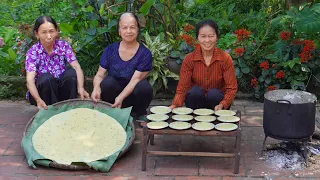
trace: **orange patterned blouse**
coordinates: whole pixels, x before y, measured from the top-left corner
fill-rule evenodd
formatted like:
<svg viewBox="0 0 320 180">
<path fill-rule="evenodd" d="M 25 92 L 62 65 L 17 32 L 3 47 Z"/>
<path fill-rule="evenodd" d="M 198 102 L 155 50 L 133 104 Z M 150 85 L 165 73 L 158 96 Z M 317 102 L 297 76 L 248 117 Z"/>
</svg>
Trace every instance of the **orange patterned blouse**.
<svg viewBox="0 0 320 180">
<path fill-rule="evenodd" d="M 218 48 L 214 48 L 212 58 L 209 66 L 206 65 L 204 59 L 202 55 L 201 48 L 197 48 L 191 53 L 186 55 L 183 61 L 182 66 L 180 72 L 180 77 L 176 91 L 176 94 L 172 103 L 174 105 L 177 107 L 181 107 L 184 103 L 186 96 L 187 92 L 194 86 L 199 86 L 207 93 L 209 89 L 215 88 L 219 89 L 224 93 L 224 97 L 220 104 L 222 104 L 225 109 L 229 107 L 235 97 L 237 90 L 237 81 L 233 61 L 230 55 L 222 50 Z"/>
</svg>

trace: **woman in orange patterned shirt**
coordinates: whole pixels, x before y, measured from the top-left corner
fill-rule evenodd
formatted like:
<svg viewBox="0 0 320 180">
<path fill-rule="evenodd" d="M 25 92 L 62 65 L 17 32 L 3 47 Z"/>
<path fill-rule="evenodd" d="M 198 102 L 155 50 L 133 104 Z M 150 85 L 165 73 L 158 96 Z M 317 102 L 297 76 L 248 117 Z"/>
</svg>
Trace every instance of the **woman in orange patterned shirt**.
<svg viewBox="0 0 320 180">
<path fill-rule="evenodd" d="M 204 108 L 208 108 L 216 110 L 229 109 L 232 102 L 235 97 L 237 90 L 237 81 L 233 61 L 230 55 L 222 50 L 216 47 L 216 45 L 218 38 L 218 26 L 213 20 L 203 20 L 196 27 L 196 33 L 197 39 L 200 45 L 191 53 L 185 56 L 180 72 L 180 79 L 176 90 L 176 94 L 170 108 L 181 107 L 185 102 L 185 106 L 193 109 Z"/>
</svg>

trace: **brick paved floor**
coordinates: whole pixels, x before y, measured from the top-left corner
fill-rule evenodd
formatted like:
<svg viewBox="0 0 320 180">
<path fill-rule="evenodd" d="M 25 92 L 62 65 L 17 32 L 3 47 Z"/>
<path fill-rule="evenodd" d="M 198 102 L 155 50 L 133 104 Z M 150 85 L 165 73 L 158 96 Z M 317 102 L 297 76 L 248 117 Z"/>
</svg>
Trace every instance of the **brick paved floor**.
<svg viewBox="0 0 320 180">
<path fill-rule="evenodd" d="M 190 157 L 147 157 L 147 171 L 141 171 L 141 153 L 140 148 L 141 132 L 141 128 L 136 129 L 137 138 L 129 152 L 116 162 L 108 173 L 104 173 L 93 171 L 71 171 L 48 168 L 39 166 L 38 169 L 33 169 L 28 166 L 25 160 L 24 153 L 20 146 L 21 141 L 26 124 L 36 112 L 36 108 L 28 104 L 24 101 L 8 102 L 10 101 L 0 101 L 0 180 L 23 179 L 30 180 L 35 179 L 40 180 L 44 179 L 89 180 L 99 179 L 126 180 L 142 179 L 149 180 L 163 179 L 174 180 L 194 180 L 198 179 L 209 180 L 261 180 L 314 179 L 320 179 L 320 166 L 315 166 L 302 170 L 296 171 L 275 168 L 272 164 L 268 164 L 259 157 L 264 136 L 263 131 L 262 124 L 263 104 L 261 103 L 244 100 L 236 100 L 232 109 L 236 109 L 241 110 L 243 117 L 241 124 L 242 130 L 240 172 L 237 175 L 233 174 L 233 159 L 222 158 Z M 155 136 L 155 145 L 150 149 L 175 150 L 213 151 L 220 152 L 229 152 L 234 142 L 233 138 L 227 138 L 187 137 L 173 136 L 169 138 L 164 136 Z M 151 105 L 169 105 L 171 101 L 165 100 L 154 100 Z M 267 144 L 278 142 L 277 140 L 272 139 L 268 139 Z"/>
</svg>

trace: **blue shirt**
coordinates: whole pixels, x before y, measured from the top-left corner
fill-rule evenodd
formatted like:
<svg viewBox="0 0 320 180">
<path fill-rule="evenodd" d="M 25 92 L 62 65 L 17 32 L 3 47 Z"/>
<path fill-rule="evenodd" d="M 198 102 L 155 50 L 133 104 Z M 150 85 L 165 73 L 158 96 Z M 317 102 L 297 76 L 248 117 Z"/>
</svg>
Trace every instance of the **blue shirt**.
<svg viewBox="0 0 320 180">
<path fill-rule="evenodd" d="M 123 61 L 120 56 L 119 54 L 119 50 L 120 42 L 116 42 L 116 43 L 111 44 L 105 48 L 100 60 L 100 66 L 108 71 L 108 76 L 111 76 L 115 78 L 119 83 L 123 87 L 127 85 L 132 77 L 135 71 L 146 72 L 151 71 L 152 69 L 152 55 L 149 49 L 148 49 L 142 44 L 140 44 L 138 49 L 136 53 L 131 59 L 127 61 Z"/>
</svg>

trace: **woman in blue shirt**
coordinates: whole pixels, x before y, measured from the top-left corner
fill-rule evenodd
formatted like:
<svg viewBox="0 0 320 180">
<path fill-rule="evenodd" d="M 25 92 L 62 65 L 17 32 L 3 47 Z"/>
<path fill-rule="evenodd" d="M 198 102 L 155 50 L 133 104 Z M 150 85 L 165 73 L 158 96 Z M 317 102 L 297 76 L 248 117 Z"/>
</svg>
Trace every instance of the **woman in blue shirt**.
<svg viewBox="0 0 320 180">
<path fill-rule="evenodd" d="M 128 12 L 121 15 L 118 22 L 118 32 L 121 38 L 121 41 L 112 44 L 106 47 L 101 57 L 99 69 L 94 78 L 93 84 L 94 88 L 91 97 L 94 101 L 102 100 L 113 104 L 112 107 L 119 107 L 117 108 L 133 106 L 132 114 L 135 118 L 146 114 L 146 110 L 151 103 L 153 90 L 150 84 L 146 79 L 148 74 L 152 69 L 152 54 L 144 45 L 139 43 L 137 40 L 140 28 L 137 17 L 133 14 Z"/>
</svg>

